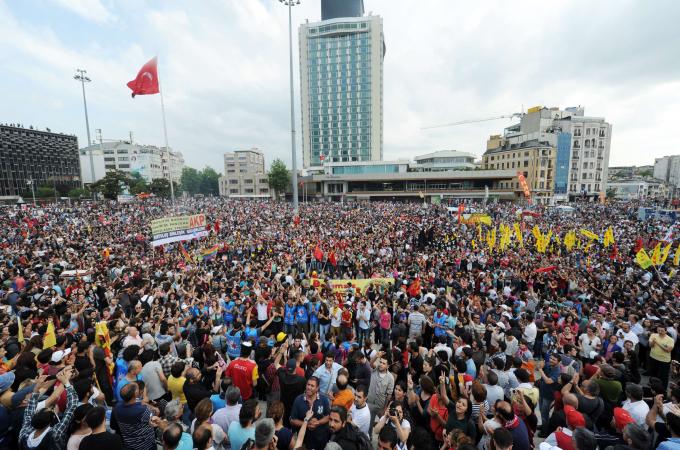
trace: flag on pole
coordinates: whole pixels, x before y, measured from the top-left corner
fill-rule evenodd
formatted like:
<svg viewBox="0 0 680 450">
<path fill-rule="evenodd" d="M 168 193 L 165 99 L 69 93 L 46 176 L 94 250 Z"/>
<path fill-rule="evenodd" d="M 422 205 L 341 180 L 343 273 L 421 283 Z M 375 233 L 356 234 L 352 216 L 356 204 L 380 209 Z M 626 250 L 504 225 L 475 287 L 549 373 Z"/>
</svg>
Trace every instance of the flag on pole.
<svg viewBox="0 0 680 450">
<path fill-rule="evenodd" d="M 609 226 L 604 235 L 603 245 L 607 248 L 612 244 L 615 242 L 612 228 L 613 227 Z"/>
<path fill-rule="evenodd" d="M 680 263 L 680 244 L 679 244 L 675 251 L 673 262 L 674 266 L 678 266 Z"/>
<path fill-rule="evenodd" d="M 652 261 L 649 256 L 644 249 L 644 247 L 637 252 L 635 260 L 638 265 L 643 269 L 647 269 L 648 268 L 653 264 Z"/>
<path fill-rule="evenodd" d="M 56 337 L 54 325 L 51 319 L 48 323 L 46 331 L 43 340 L 43 349 L 48 349 L 52 347 L 56 346 Z"/>
<path fill-rule="evenodd" d="M 132 91 L 132 95 L 133 99 L 137 95 L 147 95 L 158 94 L 160 91 L 157 70 L 157 57 L 155 57 L 142 66 L 135 79 L 127 83 L 127 85 Z"/>
<path fill-rule="evenodd" d="M 581 230 L 580 228 L 580 233 L 584 236 L 591 240 L 595 240 L 599 239 L 599 235 L 596 234 L 584 228 L 582 228 Z"/>
<path fill-rule="evenodd" d="M 328 256 L 328 261 L 333 267 L 337 266 L 337 259 L 334 251 L 331 251 Z"/>
<path fill-rule="evenodd" d="M 100 347 L 104 350 L 106 356 L 111 356 L 110 336 L 109 333 L 107 323 L 106 321 L 101 321 L 96 324 L 95 329 L 95 344 Z"/>
<path fill-rule="evenodd" d="M 663 265 L 666 261 L 669 255 L 672 244 L 670 243 L 666 245 L 661 254 L 661 259 L 660 257 L 659 265 Z"/>
<path fill-rule="evenodd" d="M 410 297 L 415 297 L 419 295 L 421 289 L 420 284 L 420 280 L 418 277 L 417 279 L 413 281 L 409 287 L 408 286 L 407 292 Z"/>
<path fill-rule="evenodd" d="M 323 258 L 323 252 L 320 247 L 321 246 L 317 245 L 314 250 L 313 253 L 314 258 L 318 261 L 321 261 Z"/>
<path fill-rule="evenodd" d="M 652 264 L 656 266 L 660 265 L 661 255 L 661 242 L 658 242 L 654 249 L 652 253 L 651 260 Z"/>
<path fill-rule="evenodd" d="M 201 260 L 205 260 L 204 261 L 212 259 L 216 256 L 219 249 L 219 244 L 218 246 L 217 244 L 212 247 L 202 250 L 201 255 Z"/>
<path fill-rule="evenodd" d="M 193 263 L 193 259 L 182 242 L 180 242 L 179 247 L 181 255 L 182 255 L 186 262 L 190 264 Z"/>
</svg>

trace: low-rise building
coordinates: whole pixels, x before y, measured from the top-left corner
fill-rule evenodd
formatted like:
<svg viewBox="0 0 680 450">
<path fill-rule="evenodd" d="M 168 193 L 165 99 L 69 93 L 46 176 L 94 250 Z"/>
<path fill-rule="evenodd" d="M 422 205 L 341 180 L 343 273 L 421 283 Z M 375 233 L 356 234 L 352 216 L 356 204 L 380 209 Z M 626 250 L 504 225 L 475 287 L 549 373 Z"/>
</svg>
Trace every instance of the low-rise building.
<svg viewBox="0 0 680 450">
<path fill-rule="evenodd" d="M 474 155 L 470 153 L 453 150 L 442 150 L 431 153 L 414 157 L 414 163 L 409 168 L 414 171 L 435 171 L 458 170 L 473 170 L 476 168 Z"/>
<path fill-rule="evenodd" d="M 127 141 L 114 141 L 110 142 L 104 142 L 80 149 L 79 154 L 81 170 L 81 175 L 86 185 L 97 181 L 105 176 L 107 172 L 117 170 L 129 173 L 137 173 L 148 182 L 161 178 L 179 183 L 184 166 L 184 159 L 182 153 L 155 146 L 138 144 Z M 94 180 L 92 180 L 92 172 L 90 168 L 90 152 L 92 152 L 92 161 L 94 165 Z"/>
<path fill-rule="evenodd" d="M 268 179 L 265 169 L 265 162 L 263 153 L 256 148 L 246 150 L 239 150 L 232 152 L 224 153 L 224 176 L 220 177 L 219 182 L 219 192 L 221 196 L 237 198 L 271 198 L 273 191 L 269 188 Z"/>
<path fill-rule="evenodd" d="M 658 180 L 629 179 L 623 180 L 616 180 L 608 182 L 608 191 L 614 191 L 614 199 L 627 201 L 634 200 L 640 200 L 653 199 L 658 201 L 669 198 L 672 190 L 666 183 Z"/>
</svg>

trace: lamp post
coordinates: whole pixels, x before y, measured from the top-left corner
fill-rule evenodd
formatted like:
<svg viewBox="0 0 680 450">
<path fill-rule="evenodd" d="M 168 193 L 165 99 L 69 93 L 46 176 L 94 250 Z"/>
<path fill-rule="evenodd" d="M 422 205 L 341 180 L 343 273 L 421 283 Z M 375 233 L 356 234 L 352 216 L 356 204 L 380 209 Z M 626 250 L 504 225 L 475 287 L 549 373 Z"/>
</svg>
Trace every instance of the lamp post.
<svg viewBox="0 0 680 450">
<path fill-rule="evenodd" d="M 87 139 L 89 151 L 89 157 L 91 177 L 91 183 L 95 183 L 95 174 L 93 158 L 93 150 L 94 149 L 90 148 L 92 143 L 90 134 L 88 113 L 86 99 L 85 90 L 84 86 L 86 82 L 91 82 L 90 78 L 86 76 L 86 70 L 80 69 L 76 69 L 76 74 L 73 78 L 81 83 L 83 98 L 85 117 L 86 123 Z M 84 188 L 84 180 L 82 180 L 82 185 Z"/>
<path fill-rule="evenodd" d="M 28 181 L 27 179 L 27 183 L 30 187 L 32 192 L 33 204 L 35 206 L 36 206 L 36 202 L 34 186 L 34 181 L 33 179 L 29 179 Z"/>
<path fill-rule="evenodd" d="M 293 199 L 293 204 L 294 214 L 298 215 L 298 193 L 297 170 L 296 153 L 295 130 L 294 105 L 294 90 L 293 67 L 293 51 L 292 28 L 292 7 L 300 4 L 300 0 L 279 0 L 279 2 L 288 7 L 289 29 L 289 52 L 290 86 L 290 106 L 291 110 L 290 114 L 291 124 L 291 140 L 292 162 L 292 177 Z"/>
</svg>

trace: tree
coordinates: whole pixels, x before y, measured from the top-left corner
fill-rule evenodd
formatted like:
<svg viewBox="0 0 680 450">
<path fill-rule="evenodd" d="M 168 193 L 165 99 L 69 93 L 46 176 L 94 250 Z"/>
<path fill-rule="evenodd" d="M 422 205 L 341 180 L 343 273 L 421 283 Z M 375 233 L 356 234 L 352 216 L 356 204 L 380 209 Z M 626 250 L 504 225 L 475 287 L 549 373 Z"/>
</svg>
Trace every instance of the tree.
<svg viewBox="0 0 680 450">
<path fill-rule="evenodd" d="M 103 195 L 106 199 L 117 199 L 117 196 L 123 191 L 124 187 L 129 185 L 130 180 L 128 174 L 121 171 L 116 170 L 107 172 L 106 176 L 94 183 L 92 186 L 95 190 Z"/>
<path fill-rule="evenodd" d="M 212 168 L 207 166 L 200 173 L 200 177 L 199 192 L 204 195 L 212 195 L 216 196 L 219 195 L 219 179 L 220 175 Z"/>
<path fill-rule="evenodd" d="M 130 194 L 135 195 L 146 192 L 147 194 L 150 189 L 149 185 L 143 177 L 137 172 L 132 172 L 129 177 L 129 190 Z"/>
<path fill-rule="evenodd" d="M 270 188 L 274 190 L 277 196 L 285 192 L 290 188 L 291 178 L 291 174 L 284 162 L 279 159 L 275 159 L 272 164 L 268 173 L 268 183 Z"/>
<path fill-rule="evenodd" d="M 69 191 L 68 190 L 67 196 L 70 198 L 78 199 L 79 198 L 86 198 L 91 196 L 91 192 L 87 189 L 81 188 L 76 188 Z"/>
<path fill-rule="evenodd" d="M 35 189 L 35 194 L 36 198 L 44 198 L 55 197 L 55 191 L 54 187 L 50 186 L 42 186 Z"/>
<path fill-rule="evenodd" d="M 646 169 L 638 172 L 638 176 L 645 178 L 652 177 L 653 173 L 652 170 Z"/>
<path fill-rule="evenodd" d="M 153 179 L 149 186 L 150 192 L 157 196 L 166 198 L 170 197 L 171 193 L 170 187 L 170 183 L 167 179 L 161 178 Z"/>
<path fill-rule="evenodd" d="M 182 191 L 192 195 L 198 194 L 200 190 L 201 180 L 201 176 L 199 172 L 195 169 L 190 167 L 184 167 L 182 173 L 180 181 Z"/>
</svg>

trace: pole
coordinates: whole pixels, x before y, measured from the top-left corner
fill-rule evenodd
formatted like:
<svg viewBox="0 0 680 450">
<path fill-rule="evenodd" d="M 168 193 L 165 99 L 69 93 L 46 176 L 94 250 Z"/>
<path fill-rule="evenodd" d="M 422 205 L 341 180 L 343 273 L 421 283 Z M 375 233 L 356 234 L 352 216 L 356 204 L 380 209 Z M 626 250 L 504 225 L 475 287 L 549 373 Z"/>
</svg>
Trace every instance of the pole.
<svg viewBox="0 0 680 450">
<path fill-rule="evenodd" d="M 32 179 L 28 181 L 31 187 L 33 201 L 33 205 L 36 206 L 36 202 L 34 186 L 34 180 Z"/>
<path fill-rule="evenodd" d="M 289 18 L 289 49 L 290 81 L 291 115 L 290 113 L 291 123 L 291 140 L 292 162 L 292 176 L 293 198 L 293 203 L 294 215 L 298 215 L 298 196 L 297 173 L 295 134 L 294 103 L 294 90 L 293 67 L 293 52 L 292 29 L 292 6 L 293 0 L 288 0 Z"/>
<path fill-rule="evenodd" d="M 86 70 L 80 69 L 76 69 L 77 74 L 73 78 L 81 82 L 81 85 L 83 97 L 84 109 L 86 124 L 87 139 L 88 141 L 87 146 L 90 147 L 92 143 L 91 138 L 89 124 L 89 119 L 86 100 L 86 95 L 84 86 L 85 82 L 89 82 L 92 80 L 84 74 L 87 74 Z M 89 155 L 90 168 L 91 176 L 91 183 L 95 183 L 95 175 L 93 157 L 93 150 L 94 149 L 90 148 Z M 84 187 L 84 180 L 81 180 L 82 187 Z"/>
<path fill-rule="evenodd" d="M 170 185 L 172 204 L 174 208 L 175 205 L 175 200 L 174 189 L 171 171 L 170 170 L 170 156 L 168 142 L 167 131 L 166 118 L 164 104 L 163 92 L 159 77 L 159 90 L 161 102 L 162 115 L 164 135 L 165 149 L 165 153 L 167 156 L 168 174 Z"/>
</svg>

